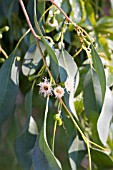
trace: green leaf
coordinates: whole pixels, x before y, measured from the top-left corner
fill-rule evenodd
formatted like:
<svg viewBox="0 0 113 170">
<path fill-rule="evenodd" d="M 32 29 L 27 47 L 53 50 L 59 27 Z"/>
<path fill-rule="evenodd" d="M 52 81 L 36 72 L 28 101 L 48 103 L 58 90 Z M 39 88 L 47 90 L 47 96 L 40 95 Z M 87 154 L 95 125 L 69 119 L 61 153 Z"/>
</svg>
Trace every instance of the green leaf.
<svg viewBox="0 0 113 170">
<path fill-rule="evenodd" d="M 89 120 L 92 124 L 92 136 L 94 141 L 95 139 L 95 142 L 100 142 L 97 131 L 97 121 L 102 108 L 102 96 L 100 84 L 97 73 L 93 70 L 90 69 L 86 75 L 83 86 L 83 91 L 84 97 L 83 95 L 84 99 L 83 97 L 85 112 L 85 113 L 87 116 Z"/>
<path fill-rule="evenodd" d="M 60 76 L 61 82 L 65 82 L 68 77 L 71 78 L 70 82 L 71 80 L 74 84 L 73 87 L 74 87 L 70 93 L 68 93 L 65 91 L 64 99 L 66 104 L 69 109 L 74 115 L 77 119 L 77 116 L 74 105 L 74 95 L 78 85 L 79 81 L 79 74 L 78 69 L 76 64 L 72 58 L 72 56 L 65 50 L 61 51 L 60 53 L 57 51 L 58 60 L 60 68 Z"/>
<path fill-rule="evenodd" d="M 49 165 L 44 153 L 40 150 L 39 141 L 39 137 L 38 137 L 35 144 L 33 152 L 33 164 L 34 170 L 46 170 L 44 169 L 48 170 Z"/>
<path fill-rule="evenodd" d="M 108 87 L 111 87 L 113 84 L 113 70 L 111 66 L 111 68 L 109 67 L 105 69 L 106 77 L 106 83 Z"/>
<path fill-rule="evenodd" d="M 91 47 L 91 53 L 94 66 L 95 69 L 98 75 L 101 87 L 102 95 L 102 102 L 104 102 L 104 98 L 106 89 L 106 80 L 105 75 L 104 68 L 102 64 L 101 60 L 97 52 L 93 46 L 92 44 Z"/>
<path fill-rule="evenodd" d="M 68 153 L 69 153 L 69 158 L 72 170 L 75 170 L 80 168 L 82 166 L 80 166 L 83 159 L 86 153 L 86 149 L 84 141 L 80 139 L 78 135 L 76 135 L 73 139 L 70 146 Z"/>
<path fill-rule="evenodd" d="M 94 112 L 98 113 L 98 116 L 100 112 L 102 107 L 102 96 L 100 84 L 97 73 L 92 69 L 92 70 L 90 69 L 86 75 L 84 82 L 83 88 L 84 96 L 84 100 L 85 112 L 88 118 L 92 120 L 92 117 Z"/>
<path fill-rule="evenodd" d="M 51 59 L 54 63 L 54 64 L 53 68 L 55 65 L 56 69 L 56 72 L 54 72 L 54 75 L 53 75 L 56 80 L 57 78 L 59 73 L 59 69 L 58 60 L 56 56 L 56 54 L 54 48 L 53 49 L 52 44 L 47 41 L 43 35 L 39 25 L 37 21 L 36 8 L 36 0 L 34 0 L 34 20 L 36 28 L 41 37 L 42 40 L 47 50 L 48 54 L 49 54 Z M 57 71 L 57 76 L 56 74 Z"/>
<path fill-rule="evenodd" d="M 74 103 L 76 110 L 77 114 L 79 115 L 83 112 L 84 108 L 83 99 L 83 94 L 82 91 L 79 95 L 74 98 Z"/>
<path fill-rule="evenodd" d="M 38 143 L 36 143 L 34 150 L 33 160 L 34 164 L 34 170 L 43 170 L 47 169 L 48 170 L 61 170 L 62 168 L 60 163 L 57 158 L 56 158 L 54 154 L 51 150 L 48 144 L 46 134 L 46 125 L 48 110 L 48 106 L 49 98 L 47 98 L 46 108 L 45 111 L 44 124 L 42 129 L 40 133 L 40 135 L 38 141 L 37 139 Z"/>
<path fill-rule="evenodd" d="M 105 34 L 109 33 L 110 35 L 110 33 L 113 34 L 113 28 L 112 30 L 113 26 L 113 18 L 108 16 L 104 16 L 106 17 L 103 17 L 99 19 L 95 28 L 96 32 L 100 33 Z"/>
<path fill-rule="evenodd" d="M 113 102 L 112 104 L 113 100 L 113 95 L 110 89 L 108 87 L 106 90 L 105 99 L 103 105 L 102 110 L 97 123 L 97 128 L 99 135 L 100 139 L 105 146 L 106 144 L 106 143 L 108 136 L 110 124 L 113 114 Z"/>
<path fill-rule="evenodd" d="M 13 113 L 15 104 L 16 98 L 18 91 L 19 77 L 18 64 L 17 60 L 15 56 L 16 51 L 20 43 L 27 34 L 30 31 L 27 31 L 20 39 L 17 44 L 13 52 L 12 53 L 3 65 L 0 70 L 0 127 L 1 127 L 5 120 Z"/>
<path fill-rule="evenodd" d="M 25 126 L 22 133 L 15 139 L 14 147 L 17 158 L 21 165 L 23 166 L 24 170 L 30 170 L 32 165 L 32 150 L 35 144 L 36 139 L 38 131 L 37 128 L 36 124 L 34 120 L 31 116 L 32 108 L 32 99 L 33 87 L 27 94 L 26 96 L 25 111 L 27 115 L 27 118 Z"/>
<path fill-rule="evenodd" d="M 7 18 L 11 19 L 12 12 L 13 13 L 18 13 L 19 6 L 19 2 L 14 0 L 5 0 L 7 1 L 3 1 L 2 6 L 3 4 L 2 8 L 4 9 L 4 12 L 7 17 Z"/>
<path fill-rule="evenodd" d="M 70 17 L 73 22 L 78 23 L 81 21 L 82 16 L 81 9 L 81 5 L 79 1 L 80 0 L 69 0 L 72 10 L 71 11 Z M 76 9 L 77 9 L 77 10 L 76 11 Z"/>
<path fill-rule="evenodd" d="M 36 4 L 36 10 L 38 14 L 37 16 L 37 20 L 39 20 L 42 15 L 43 14 L 45 9 L 45 5 L 46 1 L 38 0 Z M 34 25 L 34 17 L 33 19 L 34 11 L 34 1 L 33 0 L 29 0 L 28 2 L 27 9 L 31 24 L 32 24 L 33 27 Z"/>
<path fill-rule="evenodd" d="M 91 149 L 91 151 L 92 161 L 98 166 L 99 170 L 103 170 L 101 169 L 106 170 L 111 170 L 109 169 L 113 168 L 113 161 L 108 154 L 105 153 L 100 150 L 95 149 Z"/>
<path fill-rule="evenodd" d="M 18 68 L 18 64 L 16 60 L 14 53 L 15 55 L 14 51 L 5 62 L 0 70 L 0 128 L 1 126 L 8 117 L 13 113 L 15 104 L 16 98 L 18 91 L 18 87 L 19 81 L 18 79 L 19 75 Z"/>
<path fill-rule="evenodd" d="M 96 26 L 96 23 L 94 10 L 91 4 L 89 3 L 85 3 L 86 10 L 88 17 L 90 21 L 93 26 Z"/>
<path fill-rule="evenodd" d="M 106 53 L 104 55 L 108 56 L 103 58 L 102 59 L 103 62 L 104 60 L 106 65 L 107 59 L 110 59 L 111 57 L 110 49 L 109 48 L 108 43 L 106 38 L 102 36 L 101 35 L 98 39 L 98 41 L 100 48 L 102 52 L 102 53 Z"/>
<path fill-rule="evenodd" d="M 25 55 L 22 67 L 22 71 L 25 76 L 28 76 L 34 74 L 38 68 L 39 69 L 42 65 L 42 57 L 40 53 L 40 51 L 36 44 L 37 43 L 33 43 L 28 50 Z M 46 49 L 44 45 L 40 40 L 39 43 L 43 53 L 44 53 L 45 48 Z"/>
<path fill-rule="evenodd" d="M 30 21 L 32 25 L 33 27 L 34 25 L 34 20 L 32 16 L 33 16 L 34 12 L 34 1 L 33 0 L 29 0 L 28 2 L 27 9 L 28 14 L 30 19 Z"/>
<path fill-rule="evenodd" d="M 37 9 L 38 15 L 38 19 L 41 17 L 45 10 L 46 1 L 38 0 L 37 3 Z"/>
</svg>

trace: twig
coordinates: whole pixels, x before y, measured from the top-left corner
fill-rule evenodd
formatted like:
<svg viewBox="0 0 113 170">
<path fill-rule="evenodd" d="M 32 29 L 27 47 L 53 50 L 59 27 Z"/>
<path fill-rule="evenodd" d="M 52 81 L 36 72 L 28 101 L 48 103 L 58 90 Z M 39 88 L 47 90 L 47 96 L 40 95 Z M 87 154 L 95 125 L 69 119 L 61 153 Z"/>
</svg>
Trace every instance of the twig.
<svg viewBox="0 0 113 170">
<path fill-rule="evenodd" d="M 20 2 L 20 4 L 22 8 L 24 14 L 27 22 L 31 31 L 35 38 L 39 38 L 38 37 L 32 26 L 28 15 L 24 5 L 23 0 L 19 0 Z"/>
<path fill-rule="evenodd" d="M 61 12 L 65 17 L 68 22 L 72 23 L 75 28 L 75 30 L 79 29 L 87 36 L 91 43 L 92 43 L 92 42 L 89 35 L 88 34 L 85 30 L 72 21 L 62 9 L 52 0 L 50 0 L 51 3 L 55 6 L 57 6 L 55 7 L 61 11 Z"/>
<path fill-rule="evenodd" d="M 72 23 L 76 28 L 77 26 L 67 15 L 56 3 L 52 0 L 49 1 L 53 4 L 53 5 L 57 7 L 57 9 L 59 9 L 65 17 L 67 21 Z"/>
<path fill-rule="evenodd" d="M 24 14 L 29 27 L 36 41 L 36 43 L 39 49 L 40 53 L 42 57 L 43 62 L 47 70 L 50 77 L 52 77 L 52 75 L 48 67 L 46 62 L 41 48 L 38 40 L 38 36 L 33 28 L 28 15 L 24 5 L 23 0 L 19 0 Z"/>
<path fill-rule="evenodd" d="M 0 44 L 0 51 L 5 57 L 7 60 L 8 56 L 6 52 L 5 52 L 1 46 Z"/>
</svg>

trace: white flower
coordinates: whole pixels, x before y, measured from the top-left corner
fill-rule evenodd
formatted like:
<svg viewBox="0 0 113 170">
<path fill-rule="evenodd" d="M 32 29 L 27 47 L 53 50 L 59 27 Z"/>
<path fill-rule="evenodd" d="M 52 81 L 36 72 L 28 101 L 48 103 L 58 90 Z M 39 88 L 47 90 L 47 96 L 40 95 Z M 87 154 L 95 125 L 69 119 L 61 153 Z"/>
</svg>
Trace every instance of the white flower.
<svg viewBox="0 0 113 170">
<path fill-rule="evenodd" d="M 40 86 L 39 93 L 39 94 L 43 94 L 44 96 L 45 97 L 49 95 L 52 95 L 52 89 L 51 84 L 47 79 L 46 77 L 44 80 L 44 82 L 40 82 L 38 85 Z"/>
<path fill-rule="evenodd" d="M 58 48 L 61 50 L 63 48 L 65 48 L 65 44 L 63 42 L 59 42 L 58 44 Z"/>
<path fill-rule="evenodd" d="M 65 84 L 65 89 L 66 87 L 67 92 L 72 92 L 74 88 L 74 79 L 71 77 L 67 77 L 67 78 L 64 84 Z"/>
<path fill-rule="evenodd" d="M 62 98 L 60 97 L 64 96 L 64 90 L 61 86 L 57 86 L 59 87 L 54 88 L 54 93 L 56 98 Z"/>
</svg>

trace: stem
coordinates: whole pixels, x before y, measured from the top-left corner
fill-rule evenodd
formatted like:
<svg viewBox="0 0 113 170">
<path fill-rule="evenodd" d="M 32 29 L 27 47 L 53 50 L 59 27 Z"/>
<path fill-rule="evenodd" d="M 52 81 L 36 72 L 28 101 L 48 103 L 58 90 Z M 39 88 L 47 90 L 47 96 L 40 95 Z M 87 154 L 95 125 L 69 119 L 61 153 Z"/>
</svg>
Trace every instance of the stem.
<svg viewBox="0 0 113 170">
<path fill-rule="evenodd" d="M 66 20 L 74 25 L 75 29 L 75 30 L 80 29 L 81 29 L 82 33 L 83 31 L 84 33 L 88 38 L 90 41 L 91 42 L 92 42 L 89 35 L 88 34 L 85 30 L 72 21 L 62 9 L 52 0 L 49 1 L 53 4 L 53 5 L 57 7 L 57 9 L 59 9 L 64 16 L 65 16 Z"/>
<path fill-rule="evenodd" d="M 85 136 L 80 128 L 76 122 L 74 118 L 66 106 L 62 99 L 60 99 L 63 106 L 67 112 L 71 119 L 74 124 L 74 125 L 78 130 L 83 138 L 85 137 L 83 136 Z M 86 140 L 86 139 L 85 138 L 85 140 Z"/>
<path fill-rule="evenodd" d="M 57 10 L 58 8 L 65 17 L 67 21 L 72 23 L 76 28 L 77 26 L 67 15 L 53 0 L 50 0 L 50 1 L 53 5 L 57 7 Z"/>
<path fill-rule="evenodd" d="M 89 163 L 89 170 L 92 170 L 91 160 L 91 156 L 90 149 L 89 141 L 88 140 L 86 144 L 87 144 L 88 153 Z"/>
<path fill-rule="evenodd" d="M 38 47 L 42 57 L 43 62 L 47 70 L 50 77 L 52 77 L 52 75 L 48 67 L 46 62 L 41 48 L 39 43 L 38 39 L 36 39 L 36 43 Z"/>
<path fill-rule="evenodd" d="M 27 22 L 31 31 L 35 38 L 39 38 L 38 37 L 33 28 L 28 15 L 24 5 L 23 0 L 19 0 L 20 2 L 20 4 L 22 8 L 24 14 Z"/>
<path fill-rule="evenodd" d="M 57 124 L 57 120 L 55 120 L 53 132 L 52 145 L 52 151 L 54 154 L 54 150 L 55 138 L 56 130 Z"/>
<path fill-rule="evenodd" d="M 6 52 L 5 52 L 1 46 L 0 44 L 0 51 L 5 57 L 7 60 L 8 56 Z"/>
<path fill-rule="evenodd" d="M 44 12 L 41 17 L 40 20 L 41 21 L 46 13 L 54 6 L 52 5 L 45 11 Z"/>
<path fill-rule="evenodd" d="M 60 101 L 67 112 L 71 119 L 74 125 L 77 129 L 81 135 L 83 139 L 86 144 L 89 143 L 94 145 L 94 146 L 99 148 L 104 151 L 109 151 L 105 148 L 104 148 L 101 146 L 89 140 L 84 134 L 77 123 L 76 122 L 73 116 L 66 106 L 62 99 L 60 99 Z"/>
<path fill-rule="evenodd" d="M 20 39 L 17 44 L 14 50 L 16 51 L 19 45 L 25 36 L 29 33 L 30 29 L 28 29 Z"/>
<path fill-rule="evenodd" d="M 80 48 L 73 56 L 74 59 L 82 50 L 82 48 Z"/>
<path fill-rule="evenodd" d="M 24 14 L 29 27 L 36 41 L 36 43 L 39 49 L 40 53 L 42 57 L 43 62 L 47 70 L 50 77 L 52 77 L 52 75 L 46 63 L 43 53 L 38 40 L 38 37 L 34 29 L 33 28 L 28 15 L 24 5 L 23 0 L 19 0 Z"/>
</svg>

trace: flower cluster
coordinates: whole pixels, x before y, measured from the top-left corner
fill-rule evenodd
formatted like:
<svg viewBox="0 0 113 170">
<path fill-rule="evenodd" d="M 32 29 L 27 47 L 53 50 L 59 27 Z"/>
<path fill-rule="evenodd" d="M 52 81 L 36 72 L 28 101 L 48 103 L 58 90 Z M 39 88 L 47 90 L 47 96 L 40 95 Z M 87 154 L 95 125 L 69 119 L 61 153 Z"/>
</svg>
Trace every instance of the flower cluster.
<svg viewBox="0 0 113 170">
<path fill-rule="evenodd" d="M 38 85 L 40 86 L 39 90 L 39 94 L 45 95 L 43 96 L 45 97 L 49 95 L 53 95 L 54 92 L 55 98 L 62 98 L 64 95 L 64 88 L 60 86 L 58 86 L 53 89 L 51 83 L 52 82 L 49 82 L 47 78 L 44 78 L 44 81 L 39 83 Z M 74 87 L 74 81 L 71 81 L 73 80 L 69 77 L 68 77 L 64 84 L 67 91 L 68 92 L 72 92 L 72 91 Z"/>
</svg>

